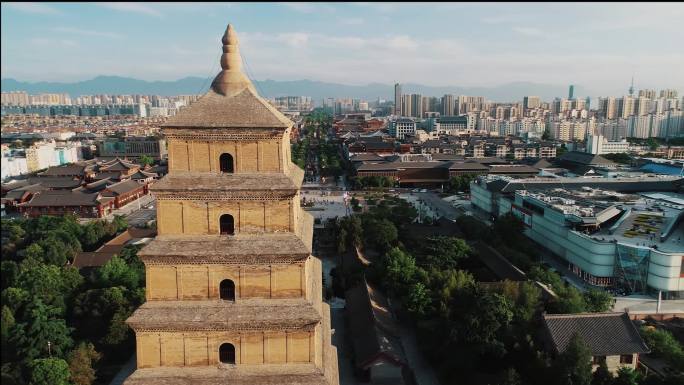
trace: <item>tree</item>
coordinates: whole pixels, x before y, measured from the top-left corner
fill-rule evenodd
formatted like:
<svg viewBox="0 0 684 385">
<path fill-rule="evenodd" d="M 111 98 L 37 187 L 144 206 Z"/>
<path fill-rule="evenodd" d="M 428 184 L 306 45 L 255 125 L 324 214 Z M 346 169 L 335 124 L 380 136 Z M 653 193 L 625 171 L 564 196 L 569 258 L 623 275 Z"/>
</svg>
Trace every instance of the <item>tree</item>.
<svg viewBox="0 0 684 385">
<path fill-rule="evenodd" d="M 13 343 L 16 349 L 17 356 L 28 362 L 48 354 L 48 342 L 50 342 L 50 348 L 51 354 L 57 357 L 63 357 L 66 352 L 71 346 L 73 342 L 70 336 L 70 330 L 67 326 L 64 319 L 61 319 L 61 311 L 56 307 L 44 304 L 40 299 L 36 299 L 28 305 L 22 318 L 26 322 L 18 323 L 12 327 L 10 342 Z"/>
<path fill-rule="evenodd" d="M 93 367 L 94 363 L 100 360 L 101 354 L 96 351 L 94 345 L 91 343 L 82 342 L 78 347 L 69 354 L 69 369 L 71 373 L 71 380 L 76 385 L 91 385 L 94 381 L 96 377 Z"/>
<path fill-rule="evenodd" d="M 586 343 L 579 334 L 574 334 L 569 343 L 565 351 L 558 356 L 555 363 L 555 370 L 558 380 L 558 384 L 569 385 L 590 385 L 592 380 L 592 367 L 591 363 L 592 355 Z"/>
<path fill-rule="evenodd" d="M 0 340 L 2 352 L 2 362 L 8 362 L 13 351 L 10 345 L 10 332 L 16 323 L 14 316 L 11 311 L 9 307 L 3 305 L 0 312 Z"/>
<path fill-rule="evenodd" d="M 593 374 L 591 385 L 612 385 L 614 378 L 612 374 L 608 369 L 605 361 L 601 361 L 598 368 Z"/>
<path fill-rule="evenodd" d="M 503 380 L 498 384 L 500 385 L 521 385 L 521 380 L 520 376 L 516 370 L 514 370 L 516 369 L 512 367 L 510 368 L 509 368 L 505 371 Z"/>
<path fill-rule="evenodd" d="M 33 359 L 29 365 L 30 373 L 30 385 L 71 385 L 69 382 L 70 375 L 69 370 L 69 366 L 65 360 L 57 358 Z"/>
<path fill-rule="evenodd" d="M 442 269 L 456 268 L 460 260 L 466 258 L 470 252 L 470 248 L 464 240 L 454 237 L 442 236 L 428 237 L 424 247 L 423 253 L 426 254 L 425 260 L 427 264 L 434 265 Z"/>
<path fill-rule="evenodd" d="M 136 288 L 140 286 L 143 278 L 140 273 L 127 264 L 122 258 L 116 255 L 98 270 L 98 281 L 100 287 L 104 287 L 121 286 L 129 288 Z"/>
<path fill-rule="evenodd" d="M 42 247 L 37 243 L 33 243 L 27 247 L 24 251 L 24 257 L 27 258 L 33 259 L 37 261 L 43 261 L 44 259 L 44 251 Z"/>
<path fill-rule="evenodd" d="M 365 244 L 375 248 L 380 251 L 389 250 L 396 242 L 398 238 L 398 233 L 397 229 L 393 223 L 386 219 L 376 220 L 378 219 L 370 218 L 364 221 L 363 225 L 365 240 Z"/>
<path fill-rule="evenodd" d="M 641 381 L 641 377 L 639 373 L 633 369 L 628 367 L 622 367 L 617 371 L 617 376 L 614 381 L 612 385 L 638 385 Z"/>
<path fill-rule="evenodd" d="M 426 288 L 422 283 L 418 282 L 413 284 L 409 290 L 409 293 L 406 300 L 406 304 L 407 310 L 416 316 L 420 318 L 424 317 L 428 312 L 431 302 L 430 294 Z"/>
<path fill-rule="evenodd" d="M 613 304 L 613 298 L 608 292 L 601 290 L 592 289 L 583 293 L 583 298 L 586 305 L 586 311 L 591 312 L 604 312 L 608 311 L 612 308 Z"/>
<path fill-rule="evenodd" d="M 139 162 L 143 167 L 152 165 L 153 163 L 154 165 L 154 159 L 151 157 L 147 155 L 143 155 L 139 158 Z"/>
<path fill-rule="evenodd" d="M 407 292 L 413 280 L 414 275 L 416 271 L 415 259 L 409 254 L 396 247 L 385 254 L 383 260 L 384 281 L 390 290 L 397 294 L 401 295 Z"/>
<path fill-rule="evenodd" d="M 467 287 L 453 295 L 449 307 L 449 326 L 454 343 L 466 342 L 482 352 L 488 351 L 500 357 L 506 352 L 500 338 L 502 333 L 508 326 L 513 318 L 512 304 L 501 294 L 485 291 L 476 285 Z"/>
<path fill-rule="evenodd" d="M 543 139 L 541 140 L 547 140 L 551 139 L 551 132 L 550 127 L 547 126 L 544 131 L 541 138 Z"/>
<path fill-rule="evenodd" d="M 666 330 L 652 327 L 642 327 L 640 331 L 643 338 L 653 355 L 664 358 L 666 360 L 673 366 L 680 368 L 684 368 L 684 350 L 682 346 L 672 334 L 672 333 Z"/>
</svg>

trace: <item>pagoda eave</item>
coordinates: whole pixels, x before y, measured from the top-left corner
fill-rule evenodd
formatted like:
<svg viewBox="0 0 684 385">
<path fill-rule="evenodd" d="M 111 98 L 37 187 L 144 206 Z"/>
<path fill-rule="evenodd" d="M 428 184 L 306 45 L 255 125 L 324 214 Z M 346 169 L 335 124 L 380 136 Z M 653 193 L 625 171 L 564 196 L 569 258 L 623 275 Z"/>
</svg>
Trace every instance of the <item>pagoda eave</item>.
<svg viewBox="0 0 684 385">
<path fill-rule="evenodd" d="M 149 301 L 137 309 L 126 322 L 134 331 L 173 331 L 177 332 L 188 331 L 242 331 L 246 330 L 269 331 L 296 330 L 311 330 L 321 322 L 322 318 L 316 309 L 308 302 L 302 299 L 281 299 L 260 299 L 240 300 L 236 302 L 219 300 L 173 301 Z"/>
<path fill-rule="evenodd" d="M 309 364 L 290 364 L 286 365 L 270 364 L 244 365 L 237 366 L 219 365 L 215 367 L 149 368 L 136 370 L 126 381 L 123 385 L 225 385 L 229 384 L 276 385 L 288 384 L 295 385 L 317 385 L 330 384 L 321 371 Z"/>
</svg>

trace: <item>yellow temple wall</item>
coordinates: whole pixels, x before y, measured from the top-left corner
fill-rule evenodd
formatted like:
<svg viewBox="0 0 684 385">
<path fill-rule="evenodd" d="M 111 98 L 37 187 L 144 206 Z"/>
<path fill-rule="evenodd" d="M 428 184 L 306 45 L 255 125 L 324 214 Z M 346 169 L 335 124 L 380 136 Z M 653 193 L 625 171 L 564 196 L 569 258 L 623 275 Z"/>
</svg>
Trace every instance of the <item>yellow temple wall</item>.
<svg viewBox="0 0 684 385">
<path fill-rule="evenodd" d="M 188 200 L 158 200 L 157 219 L 157 230 L 159 235 L 178 234 L 220 234 L 219 220 L 222 214 L 231 214 L 234 219 L 235 233 L 290 232 L 296 232 L 295 224 L 297 220 L 296 214 L 300 209 L 298 196 L 292 199 L 282 200 L 250 201 L 246 200 L 216 201 L 205 202 Z"/>
<path fill-rule="evenodd" d="M 219 349 L 222 343 L 231 343 L 235 349 L 235 364 L 274 364 L 297 363 L 312 363 L 320 365 L 322 353 L 322 346 L 315 340 L 320 339 L 320 325 L 314 330 L 274 331 L 244 331 L 240 332 L 208 331 L 182 332 L 136 332 L 137 362 L 137 368 L 195 366 L 210 366 L 221 365 L 219 358 Z"/>
<path fill-rule="evenodd" d="M 224 153 L 229 153 L 233 157 L 234 165 L 234 172 L 274 172 L 283 171 L 289 159 L 289 149 L 284 151 L 289 144 L 289 137 L 284 136 L 280 139 L 274 139 L 219 141 L 198 141 L 192 140 L 168 139 L 169 157 L 169 172 L 182 171 L 211 172 L 220 172 L 219 158 Z"/>
<path fill-rule="evenodd" d="M 230 279 L 235 283 L 235 300 L 253 298 L 299 298 L 305 296 L 308 300 L 311 296 L 306 294 L 308 287 L 315 287 L 311 281 L 315 281 L 315 276 L 311 272 L 311 266 L 320 265 L 319 261 L 314 258 L 309 258 L 306 262 L 287 264 L 259 265 L 254 266 L 244 265 L 146 265 L 146 297 L 147 301 L 156 300 L 207 300 L 220 298 L 219 288 L 221 280 Z M 320 302 L 320 293 L 314 293 L 315 298 Z M 320 266 L 317 270 L 320 278 Z"/>
</svg>

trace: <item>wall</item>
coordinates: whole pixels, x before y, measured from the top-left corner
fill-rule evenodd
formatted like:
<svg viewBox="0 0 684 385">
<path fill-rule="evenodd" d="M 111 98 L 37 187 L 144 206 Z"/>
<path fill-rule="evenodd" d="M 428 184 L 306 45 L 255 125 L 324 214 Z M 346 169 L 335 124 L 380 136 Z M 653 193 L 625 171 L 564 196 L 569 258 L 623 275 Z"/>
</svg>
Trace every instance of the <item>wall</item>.
<svg viewBox="0 0 684 385">
<path fill-rule="evenodd" d="M 284 330 L 282 331 L 230 331 L 162 332 L 150 332 L 140 331 L 136 333 L 136 340 L 137 368 L 146 368 L 163 366 L 170 367 L 193 366 L 212 366 L 221 365 L 219 358 L 219 348 L 222 343 L 231 343 L 235 348 L 235 365 L 253 364 L 314 363 L 316 354 L 315 343 L 316 333 L 312 330 Z"/>
<path fill-rule="evenodd" d="M 284 170 L 289 159 L 283 151 L 283 143 L 287 139 L 267 139 L 247 141 L 203 141 L 168 139 L 169 157 L 169 172 L 180 171 L 211 172 L 220 172 L 219 158 L 221 154 L 228 153 L 232 155 L 234 162 L 234 169 L 235 173 L 248 172 L 276 172 Z"/>
<path fill-rule="evenodd" d="M 219 220 L 221 215 L 226 214 L 232 215 L 234 219 L 235 233 L 286 232 L 294 232 L 296 220 L 294 216 L 295 210 L 299 210 L 299 200 L 294 198 L 286 200 L 265 200 L 261 201 L 243 200 L 217 201 L 165 200 L 159 199 L 157 213 L 158 235 L 177 234 L 220 234 Z"/>
<path fill-rule="evenodd" d="M 252 298 L 298 298 L 305 295 L 307 287 L 306 262 L 289 264 L 256 265 L 146 265 L 146 300 L 196 300 L 219 299 L 219 287 L 221 280 L 230 279 L 235 283 L 235 292 L 236 300 Z"/>
</svg>

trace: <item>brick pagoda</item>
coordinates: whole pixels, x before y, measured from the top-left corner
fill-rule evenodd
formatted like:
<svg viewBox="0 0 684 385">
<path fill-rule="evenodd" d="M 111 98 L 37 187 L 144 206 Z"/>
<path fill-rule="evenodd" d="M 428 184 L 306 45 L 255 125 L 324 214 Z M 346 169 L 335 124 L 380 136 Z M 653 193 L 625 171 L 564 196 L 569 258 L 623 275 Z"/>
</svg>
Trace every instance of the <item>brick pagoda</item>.
<svg viewBox="0 0 684 385">
<path fill-rule="evenodd" d="M 168 120 L 163 127 L 169 149 L 169 173 L 151 188 L 157 200 L 157 238 L 138 253 L 146 268 L 146 302 L 126 321 L 136 334 L 137 370 L 126 380 L 125 385 L 256 384 L 338 384 L 336 349 L 331 344 L 330 307 L 322 301 L 321 261 L 311 255 L 313 218 L 300 208 L 300 191 L 304 172 L 291 162 L 289 135 L 293 123 L 258 95 L 249 79 L 240 70 L 241 60 L 236 32 L 229 24 L 223 38 L 222 71 L 216 76 L 209 91 L 196 102 Z"/>
</svg>

